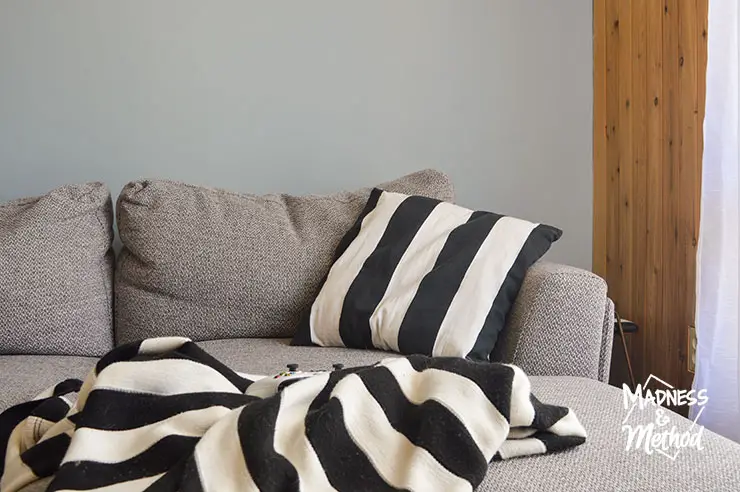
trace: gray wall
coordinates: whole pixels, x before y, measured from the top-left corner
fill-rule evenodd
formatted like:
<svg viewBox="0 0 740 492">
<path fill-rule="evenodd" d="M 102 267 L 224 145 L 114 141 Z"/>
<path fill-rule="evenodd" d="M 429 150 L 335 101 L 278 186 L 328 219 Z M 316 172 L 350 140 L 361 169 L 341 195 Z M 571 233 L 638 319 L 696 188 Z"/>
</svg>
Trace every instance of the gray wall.
<svg viewBox="0 0 740 492">
<path fill-rule="evenodd" d="M 304 1 L 170 0 L 80 1 L 0 0 L 0 201 L 39 193 L 65 182 L 103 180 L 115 194 L 126 182 L 139 177 L 163 177 L 243 191 L 327 192 L 373 184 L 428 166 L 448 172 L 456 183 L 461 205 L 511 214 L 561 227 L 566 232 L 548 258 L 590 268 L 591 261 L 592 171 L 592 37 L 590 0 L 318 0 Z"/>
</svg>

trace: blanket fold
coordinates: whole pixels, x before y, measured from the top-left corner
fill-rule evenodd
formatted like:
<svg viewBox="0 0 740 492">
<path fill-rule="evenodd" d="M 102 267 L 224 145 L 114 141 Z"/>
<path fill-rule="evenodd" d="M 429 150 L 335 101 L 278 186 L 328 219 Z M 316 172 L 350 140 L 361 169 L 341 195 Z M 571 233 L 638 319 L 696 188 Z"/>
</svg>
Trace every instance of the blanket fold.
<svg viewBox="0 0 740 492">
<path fill-rule="evenodd" d="M 49 491 L 286 491 L 473 491 L 495 461 L 562 450 L 584 443 L 587 434 L 571 409 L 542 403 L 531 394 L 528 377 L 516 366 L 437 357 L 415 356 L 383 360 L 374 365 L 334 370 L 275 387 L 275 393 L 262 398 L 248 394 L 256 378 L 236 373 L 186 338 L 172 337 L 143 340 L 116 348 L 101 359 L 84 381 L 66 380 L 34 399 L 0 413 L 0 492 L 14 492 L 44 477 L 52 477 Z"/>
</svg>

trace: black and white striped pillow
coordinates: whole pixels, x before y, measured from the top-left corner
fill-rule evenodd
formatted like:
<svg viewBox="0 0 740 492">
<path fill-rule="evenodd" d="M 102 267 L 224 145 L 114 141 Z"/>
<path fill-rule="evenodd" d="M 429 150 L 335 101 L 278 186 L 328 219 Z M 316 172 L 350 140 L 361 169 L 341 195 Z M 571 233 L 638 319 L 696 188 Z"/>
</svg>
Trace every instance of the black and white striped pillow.
<svg viewBox="0 0 740 492">
<path fill-rule="evenodd" d="M 374 189 L 361 215 L 339 244 L 333 264 L 319 293 L 299 325 L 291 344 L 383 349 L 408 354 L 467 357 L 480 360 L 487 360 L 502 329 L 528 268 L 543 255 L 562 233 L 559 229 L 493 213 L 474 211 L 449 203 L 421 196 L 411 196 Z"/>
</svg>

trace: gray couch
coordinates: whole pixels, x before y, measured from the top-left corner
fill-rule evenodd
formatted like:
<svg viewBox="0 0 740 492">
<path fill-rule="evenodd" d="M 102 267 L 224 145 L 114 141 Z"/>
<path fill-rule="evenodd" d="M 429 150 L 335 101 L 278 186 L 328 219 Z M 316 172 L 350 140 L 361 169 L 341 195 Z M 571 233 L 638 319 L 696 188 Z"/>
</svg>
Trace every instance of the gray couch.
<svg viewBox="0 0 740 492">
<path fill-rule="evenodd" d="M 115 344 L 149 336 L 184 335 L 198 341 L 207 351 L 237 371 L 267 375 L 283 369 L 287 363 L 296 363 L 305 369 L 330 369 L 332 364 L 363 365 L 394 355 L 378 351 L 289 346 L 293 326 L 329 267 L 334 246 L 362 208 L 369 189 L 329 196 L 245 195 L 163 181 L 139 181 L 126 186 L 118 201 L 117 217 L 123 246 L 114 271 L 111 261 L 112 216 L 109 197 L 100 184 L 63 187 L 50 196 L 0 205 L 0 411 L 26 399 L 67 377 L 83 378 L 101 354 Z M 534 393 L 543 401 L 572 407 L 589 433 L 586 444 L 562 453 L 494 463 L 479 490 L 531 491 L 546 490 L 740 490 L 740 446 L 706 430 L 703 434 L 703 450 L 683 450 L 675 460 L 638 450 L 626 451 L 622 423 L 626 415 L 621 390 L 607 385 L 613 335 L 613 308 L 604 281 L 588 271 L 541 261 L 530 269 L 491 359 L 517 364 L 531 376 Z M 387 189 L 453 200 L 452 187 L 445 175 L 426 170 L 382 185 Z M 630 424 L 651 423 L 655 414 L 646 410 L 632 414 Z M 692 422 L 676 415 L 672 419 L 679 430 L 688 429 Z M 46 241 L 55 244 L 51 251 L 33 253 Z M 24 490 L 43 490 L 45 483 L 37 483 Z"/>
</svg>

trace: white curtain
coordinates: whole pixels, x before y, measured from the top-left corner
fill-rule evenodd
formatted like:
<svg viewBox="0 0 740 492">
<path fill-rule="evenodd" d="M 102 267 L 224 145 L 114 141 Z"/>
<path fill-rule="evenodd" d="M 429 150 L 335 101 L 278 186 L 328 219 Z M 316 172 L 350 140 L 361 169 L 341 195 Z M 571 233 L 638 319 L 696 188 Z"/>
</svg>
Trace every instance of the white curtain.
<svg viewBox="0 0 740 492">
<path fill-rule="evenodd" d="M 709 9 L 707 88 L 704 130 L 703 179 L 702 187 L 700 233 L 697 267 L 697 312 L 696 316 L 698 345 L 694 389 L 707 389 L 708 402 L 697 420 L 705 427 L 740 443 L 740 340 L 738 324 L 738 247 L 739 204 L 738 188 L 738 0 L 709 0 Z M 697 415 L 699 408 L 692 407 L 692 417 Z"/>
</svg>

